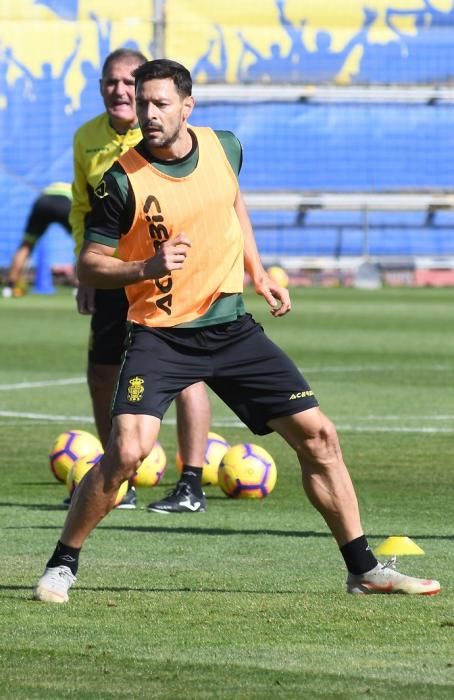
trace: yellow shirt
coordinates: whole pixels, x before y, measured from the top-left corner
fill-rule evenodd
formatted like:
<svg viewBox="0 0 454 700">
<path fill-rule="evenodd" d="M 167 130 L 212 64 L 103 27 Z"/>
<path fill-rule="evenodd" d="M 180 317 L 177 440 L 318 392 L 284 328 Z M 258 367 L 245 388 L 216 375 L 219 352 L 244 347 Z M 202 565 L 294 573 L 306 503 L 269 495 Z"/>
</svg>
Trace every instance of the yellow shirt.
<svg viewBox="0 0 454 700">
<path fill-rule="evenodd" d="M 244 275 L 243 252 L 243 234 L 234 206 L 238 185 L 237 180 L 218 137 L 209 127 L 191 127 L 197 136 L 199 151 L 199 159 L 195 170 L 185 177 L 175 178 L 156 169 L 133 148 L 118 160 L 128 176 L 135 196 L 136 206 L 132 228 L 120 240 L 118 248 L 119 257 L 124 260 L 142 260 L 153 256 L 161 243 L 183 232 L 192 243 L 182 270 L 177 270 L 158 280 L 148 280 L 125 287 L 129 303 L 128 320 L 145 325 L 157 327 L 170 327 L 202 317 L 221 294 L 234 294 L 242 292 Z"/>
<path fill-rule="evenodd" d="M 111 127 L 107 113 L 103 113 L 82 125 L 76 132 L 73 139 L 74 161 L 74 179 L 72 185 L 72 193 L 73 199 L 69 219 L 75 243 L 75 253 L 78 257 L 83 244 L 85 227 L 85 217 L 92 207 L 92 194 L 107 169 L 123 154 L 138 143 L 142 137 L 141 131 L 138 126 L 129 130 L 124 134 L 119 134 Z"/>
</svg>

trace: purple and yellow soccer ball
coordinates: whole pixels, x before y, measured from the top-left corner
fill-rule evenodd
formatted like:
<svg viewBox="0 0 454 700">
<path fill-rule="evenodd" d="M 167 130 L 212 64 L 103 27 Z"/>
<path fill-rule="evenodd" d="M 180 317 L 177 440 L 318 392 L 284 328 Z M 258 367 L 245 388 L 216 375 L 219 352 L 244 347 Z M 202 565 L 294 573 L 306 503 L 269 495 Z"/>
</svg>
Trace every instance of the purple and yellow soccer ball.
<svg viewBox="0 0 454 700">
<path fill-rule="evenodd" d="M 76 489 L 77 489 L 83 478 L 102 457 L 103 453 L 97 451 L 80 458 L 74 462 L 67 474 L 67 487 L 69 495 L 72 497 Z M 116 496 L 114 506 L 116 507 L 122 501 L 128 490 L 129 486 L 127 479 L 121 485 Z"/>
<path fill-rule="evenodd" d="M 165 472 L 167 464 L 167 460 L 165 452 L 161 445 L 157 440 L 148 456 L 144 459 L 139 468 L 134 475 L 132 479 L 132 484 L 137 487 L 153 487 L 157 485 Z"/>
<path fill-rule="evenodd" d="M 85 474 L 100 460 L 103 455 L 102 451 L 96 451 L 81 457 L 74 462 L 68 471 L 66 483 L 69 495 L 72 496 L 75 490 L 80 483 Z"/>
<path fill-rule="evenodd" d="M 229 443 L 220 435 L 213 432 L 209 432 L 205 450 L 205 454 L 202 475 L 202 485 L 206 486 L 218 484 L 218 469 L 222 458 L 229 447 Z M 177 470 L 181 473 L 184 464 L 178 451 L 176 454 L 176 462 Z"/>
<path fill-rule="evenodd" d="M 250 443 L 244 443 L 230 447 L 224 455 L 220 463 L 218 473 L 219 485 L 225 494 L 231 498 L 240 499 L 262 499 L 270 494 L 274 489 L 277 478 L 277 471 L 275 463 L 272 457 L 265 449 L 258 445 Z"/>
<path fill-rule="evenodd" d="M 86 431 L 80 430 L 69 430 L 59 434 L 52 446 L 49 454 L 50 468 L 53 474 L 58 481 L 65 484 L 69 470 L 75 461 L 88 454 L 96 452 L 102 453 L 102 445 L 98 438 Z"/>
</svg>

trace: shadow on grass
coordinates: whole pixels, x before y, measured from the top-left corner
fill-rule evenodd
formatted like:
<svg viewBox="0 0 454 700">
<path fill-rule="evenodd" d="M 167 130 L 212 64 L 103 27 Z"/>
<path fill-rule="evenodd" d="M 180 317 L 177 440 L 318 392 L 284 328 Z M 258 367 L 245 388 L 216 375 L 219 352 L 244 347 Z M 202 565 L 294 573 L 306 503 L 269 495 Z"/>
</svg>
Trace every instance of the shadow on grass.
<svg viewBox="0 0 454 700">
<path fill-rule="evenodd" d="M 233 529 L 193 527 L 136 526 L 106 526 L 100 525 L 95 529 L 106 531 L 149 533 L 147 534 L 157 533 L 174 535 L 178 534 L 222 536 L 234 536 L 238 535 L 253 536 L 269 535 L 281 537 L 318 538 L 333 538 L 329 532 L 324 533 L 312 531 L 275 530 L 267 529 L 243 529 L 239 530 Z M 19 530 L 23 529 L 38 530 L 60 530 L 62 525 L 33 525 L 7 526 L 0 529 L 4 530 Z"/>
<path fill-rule="evenodd" d="M 33 510 L 49 511 L 62 510 L 67 510 L 67 506 L 63 504 L 63 498 L 68 496 L 66 491 L 66 495 L 62 490 L 61 495 L 61 499 L 60 503 L 55 503 L 51 504 L 45 503 L 16 502 L 10 501 L 0 501 L 0 507 L 12 507 Z M 213 496 L 209 495 L 209 501 L 219 501 L 224 502 L 227 506 L 232 500 L 222 495 L 215 495 Z"/>
<path fill-rule="evenodd" d="M 274 589 L 219 588 L 178 586 L 172 587 L 162 587 L 146 586 L 142 587 L 120 586 L 83 586 L 77 585 L 73 592 L 81 593 L 88 592 L 123 593 L 121 592 L 154 593 L 215 593 L 236 594 L 240 593 L 249 594 L 261 594 L 266 595 L 273 594 L 280 594 L 285 595 L 302 593 L 301 589 L 281 590 Z M 26 593 L 30 593 L 30 599 L 32 599 L 32 594 L 33 586 L 6 584 L 0 586 L 0 592 L 5 591 L 22 591 Z M 5 598 L 9 596 L 1 596 Z"/>
<path fill-rule="evenodd" d="M 13 483 L 20 486 L 30 486 L 45 487 L 49 487 L 53 488 L 56 487 L 60 489 L 64 486 L 64 482 L 58 482 L 55 480 L 47 482 L 40 481 L 36 482 L 31 481 L 31 482 L 22 481 L 12 482 Z"/>
<path fill-rule="evenodd" d="M 221 535 L 244 535 L 248 536 L 259 535 L 269 535 L 281 537 L 320 538 L 325 538 L 332 539 L 332 535 L 329 531 L 324 532 L 293 530 L 284 530 L 264 529 L 260 528 L 254 529 L 242 529 L 238 530 L 232 529 L 208 528 L 181 527 L 143 526 L 126 526 L 126 527 L 106 525 L 100 525 L 98 529 L 117 531 L 125 530 L 145 533 L 153 532 L 175 534 L 197 534 L 218 536 Z M 446 540 L 450 541 L 454 540 L 454 535 L 440 535 L 414 534 L 410 533 L 409 537 L 416 539 L 435 540 Z M 390 534 L 367 533 L 368 539 L 386 539 Z"/>
<path fill-rule="evenodd" d="M 48 511 L 66 511 L 68 510 L 67 506 L 63 506 L 63 502 L 50 505 L 51 504 L 34 504 L 28 503 L 6 502 L 0 502 L 0 507 L 11 507 L 22 508 L 31 510 Z"/>
<path fill-rule="evenodd" d="M 141 526 L 127 525 L 117 526 L 100 524 L 96 529 L 105 531 L 120 532 L 131 532 L 149 534 L 157 533 L 173 535 L 177 534 L 211 536 L 235 536 L 239 535 L 249 537 L 266 535 L 279 537 L 332 539 L 331 532 L 325 532 L 294 530 L 264 529 L 263 528 L 249 529 L 216 528 L 187 526 L 165 526 L 153 525 Z M 61 530 L 61 525 L 15 525 L 0 528 L 4 530 L 18 530 L 22 529 L 39 530 Z M 409 537 L 419 540 L 436 541 L 454 541 L 454 535 L 433 535 L 409 533 Z M 390 534 L 368 533 L 368 539 L 386 539 Z"/>
</svg>

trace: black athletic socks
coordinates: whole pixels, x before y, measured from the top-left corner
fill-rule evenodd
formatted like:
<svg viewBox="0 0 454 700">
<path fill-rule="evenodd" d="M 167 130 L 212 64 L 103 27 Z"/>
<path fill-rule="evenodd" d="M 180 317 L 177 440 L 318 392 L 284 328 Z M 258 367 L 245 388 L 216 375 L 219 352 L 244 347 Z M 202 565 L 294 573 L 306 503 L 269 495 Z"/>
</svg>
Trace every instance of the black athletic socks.
<svg viewBox="0 0 454 700">
<path fill-rule="evenodd" d="M 57 545 L 53 554 L 47 563 L 46 567 L 51 568 L 63 565 L 68 567 L 75 577 L 77 573 L 80 548 L 74 548 L 66 545 L 58 541 Z"/>
<path fill-rule="evenodd" d="M 202 474 L 203 468 L 185 464 L 184 463 L 180 479 L 180 483 L 182 482 L 187 483 L 196 494 L 202 494 Z"/>
<path fill-rule="evenodd" d="M 363 535 L 341 546 L 340 550 L 345 562 L 348 571 L 353 574 L 360 575 L 374 568 L 378 563 L 367 541 L 366 537 Z"/>
</svg>

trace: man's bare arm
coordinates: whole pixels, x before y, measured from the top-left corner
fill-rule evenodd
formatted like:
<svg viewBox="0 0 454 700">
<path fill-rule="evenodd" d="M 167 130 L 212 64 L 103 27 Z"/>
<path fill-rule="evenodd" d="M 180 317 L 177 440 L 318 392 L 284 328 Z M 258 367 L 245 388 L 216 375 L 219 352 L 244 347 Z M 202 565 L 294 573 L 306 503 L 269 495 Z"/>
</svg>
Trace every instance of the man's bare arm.
<svg viewBox="0 0 454 700">
<path fill-rule="evenodd" d="M 85 242 L 82 248 L 77 265 L 78 278 L 82 284 L 100 289 L 120 288 L 149 279 L 159 279 L 174 270 L 182 269 L 191 244 L 184 234 L 180 234 L 161 244 L 155 255 L 145 260 L 129 261 L 124 261 L 114 256 L 115 248 L 97 243 Z"/>
<path fill-rule="evenodd" d="M 276 282 L 269 277 L 262 264 L 245 202 L 240 190 L 238 190 L 237 196 L 235 202 L 235 210 L 239 219 L 243 231 L 244 239 L 244 256 L 245 268 L 251 278 L 253 284 L 257 293 L 263 296 L 271 308 L 272 315 L 276 317 L 283 316 L 291 310 L 291 303 L 288 290 L 279 286 Z"/>
</svg>

